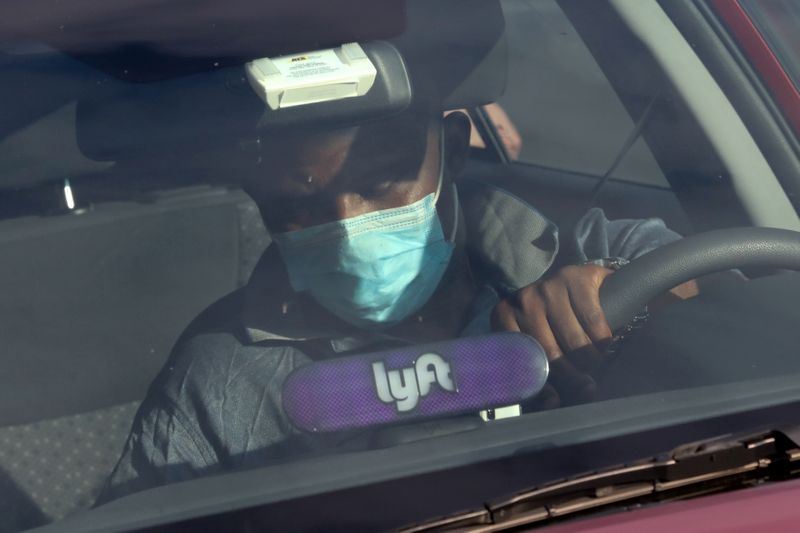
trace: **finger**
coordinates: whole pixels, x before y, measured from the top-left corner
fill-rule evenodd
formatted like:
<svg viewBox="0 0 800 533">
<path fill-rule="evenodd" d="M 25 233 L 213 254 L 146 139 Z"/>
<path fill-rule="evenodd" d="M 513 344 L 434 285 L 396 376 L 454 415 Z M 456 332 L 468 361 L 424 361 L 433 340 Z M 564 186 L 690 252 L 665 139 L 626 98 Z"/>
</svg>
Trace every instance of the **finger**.
<svg viewBox="0 0 800 533">
<path fill-rule="evenodd" d="M 545 298 L 547 319 L 555 337 L 564 352 L 569 353 L 592 345 L 592 341 L 584 330 L 575 313 L 566 285 L 558 282 L 543 284 L 542 289 Z"/>
<path fill-rule="evenodd" d="M 584 370 L 588 372 L 594 372 L 604 364 L 606 350 L 611 341 L 612 333 L 606 320 L 599 302 L 599 291 L 591 289 L 590 285 L 581 285 L 569 288 L 571 304 L 577 319 L 586 335 L 590 338 L 591 344 L 572 353 L 573 360 Z"/>
<path fill-rule="evenodd" d="M 492 312 L 490 319 L 490 323 L 492 331 L 497 331 L 520 332 L 520 327 L 516 318 L 516 313 L 511 305 L 505 299 L 496 305 Z"/>
<path fill-rule="evenodd" d="M 540 295 L 538 287 L 531 287 L 530 289 L 518 294 L 518 301 L 514 309 L 516 313 L 516 319 L 521 331 L 535 338 L 541 345 L 545 351 L 550 361 L 562 356 L 563 352 L 552 331 L 546 315 L 545 304 Z"/>
<path fill-rule="evenodd" d="M 519 315 L 515 307 L 511 305 L 508 301 L 504 300 L 496 305 L 491 316 L 491 326 L 493 331 L 502 331 L 523 332 L 536 338 L 544 348 L 549 359 L 562 356 L 560 350 L 552 335 L 548 338 L 545 331 L 534 321 L 527 321 L 526 325 L 521 328 L 518 319 Z M 554 385 L 547 383 L 537 396 L 525 403 L 525 410 L 534 411 L 557 408 L 562 404 L 559 395 Z M 537 337 L 536 331 L 540 332 Z"/>
<path fill-rule="evenodd" d="M 556 284 L 548 289 L 547 300 L 548 318 L 552 329 L 560 345 L 569 358 L 581 371 L 590 373 L 599 368 L 603 360 L 602 353 L 593 343 L 591 339 L 584 330 L 577 317 L 565 285 Z"/>
<path fill-rule="evenodd" d="M 530 335 L 537 339 L 547 353 L 550 369 L 548 384 L 551 384 L 559 395 L 559 404 L 572 404 L 591 400 L 594 396 L 596 385 L 593 379 L 585 373 L 578 370 L 564 355 L 555 337 L 544 310 L 546 305 L 537 288 L 521 294 L 516 306 L 511 306 L 517 313 L 516 320 L 522 332 Z"/>
<path fill-rule="evenodd" d="M 599 298 L 599 286 L 591 283 L 580 283 L 569 286 L 568 291 L 572 307 L 582 328 L 596 346 L 605 346 L 612 337 L 612 332 L 605 317 Z"/>
</svg>

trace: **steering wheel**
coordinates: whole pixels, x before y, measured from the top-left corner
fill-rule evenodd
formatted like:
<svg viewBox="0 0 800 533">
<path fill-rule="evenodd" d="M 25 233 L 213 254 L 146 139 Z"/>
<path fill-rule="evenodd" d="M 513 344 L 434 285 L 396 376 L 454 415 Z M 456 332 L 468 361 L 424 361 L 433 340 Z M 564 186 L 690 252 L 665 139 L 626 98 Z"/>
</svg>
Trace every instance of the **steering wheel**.
<svg viewBox="0 0 800 533">
<path fill-rule="evenodd" d="M 600 289 L 600 302 L 611 329 L 615 331 L 629 323 L 652 299 L 681 284 L 704 275 L 737 268 L 761 267 L 800 270 L 800 232 L 777 229 L 746 227 L 716 230 L 694 235 L 658 248 L 636 259 L 607 278 Z"/>
</svg>

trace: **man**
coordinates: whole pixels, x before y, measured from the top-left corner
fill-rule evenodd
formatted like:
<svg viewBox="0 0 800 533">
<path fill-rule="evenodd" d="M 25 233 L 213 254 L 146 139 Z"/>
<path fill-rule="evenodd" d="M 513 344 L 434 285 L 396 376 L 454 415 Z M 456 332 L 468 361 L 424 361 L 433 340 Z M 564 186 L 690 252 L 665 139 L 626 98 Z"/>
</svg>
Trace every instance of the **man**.
<svg viewBox="0 0 800 533">
<path fill-rule="evenodd" d="M 462 112 L 443 117 L 435 106 L 379 121 L 331 131 L 295 132 L 265 143 L 265 169 L 247 178 L 244 185 L 257 203 L 274 242 L 263 256 L 247 287 L 216 305 L 185 332 L 139 410 L 123 454 L 99 502 L 135 491 L 215 472 L 257 466 L 317 450 L 363 446 L 365 435 L 304 436 L 293 429 L 281 410 L 281 384 L 292 369 L 315 360 L 382 349 L 401 344 L 426 342 L 495 331 L 522 331 L 538 339 L 551 361 L 552 385 L 531 408 L 548 407 L 591 399 L 595 385 L 590 373 L 603 364 L 603 348 L 612 336 L 599 303 L 599 287 L 612 270 L 585 262 L 608 257 L 631 259 L 679 237 L 657 220 L 608 222 L 599 210 L 590 211 L 561 249 L 577 250 L 573 257 L 559 258 L 566 268 L 552 269 L 560 249 L 557 228 L 521 199 L 485 184 L 458 180 L 469 150 L 470 122 Z"/>
</svg>

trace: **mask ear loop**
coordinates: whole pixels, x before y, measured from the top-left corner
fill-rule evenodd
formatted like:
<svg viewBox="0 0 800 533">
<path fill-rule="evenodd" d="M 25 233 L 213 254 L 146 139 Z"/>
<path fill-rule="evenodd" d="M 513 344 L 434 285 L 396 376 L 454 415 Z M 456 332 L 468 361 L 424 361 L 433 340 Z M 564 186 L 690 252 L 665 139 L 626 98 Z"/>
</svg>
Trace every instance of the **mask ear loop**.
<svg viewBox="0 0 800 533">
<path fill-rule="evenodd" d="M 458 228 L 460 207 L 458 192 L 457 188 L 455 183 L 452 183 L 454 212 L 453 223 L 453 229 L 451 233 L 451 238 L 448 240 L 452 243 L 455 243 L 456 236 Z"/>
<path fill-rule="evenodd" d="M 440 163 L 439 178 L 436 191 L 434 197 L 434 205 L 438 202 L 444 177 L 445 165 L 445 159 L 444 155 L 445 151 L 445 142 L 444 127 L 443 124 L 440 128 L 439 141 L 439 151 Z M 448 241 L 454 244 L 458 227 L 460 206 L 457 187 L 453 181 L 452 185 L 453 199 L 453 220 L 451 236 Z"/>
<path fill-rule="evenodd" d="M 436 191 L 434 197 L 434 204 L 437 204 L 440 194 L 444 176 L 445 161 L 444 154 L 444 130 L 443 126 L 440 127 L 439 142 L 439 159 L 440 157 L 439 166 L 439 174 Z"/>
</svg>

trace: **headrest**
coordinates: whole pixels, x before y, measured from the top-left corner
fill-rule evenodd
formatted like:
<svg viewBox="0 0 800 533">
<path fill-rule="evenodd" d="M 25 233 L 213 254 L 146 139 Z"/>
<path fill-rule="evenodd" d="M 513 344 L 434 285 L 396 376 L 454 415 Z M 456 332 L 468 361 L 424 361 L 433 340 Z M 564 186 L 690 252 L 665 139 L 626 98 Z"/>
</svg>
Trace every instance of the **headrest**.
<svg viewBox="0 0 800 533">
<path fill-rule="evenodd" d="M 47 183 L 104 171 L 109 165 L 89 160 L 80 151 L 76 141 L 76 100 L 88 95 L 102 78 L 102 74 L 84 64 L 48 47 L 31 43 L 19 43 L 13 47 L 7 46 L 0 54 L 0 100 L 5 103 L 0 109 L 0 190 L 28 188 Z"/>
<path fill-rule="evenodd" d="M 293 40 L 283 42 L 280 49 L 269 43 L 258 49 L 248 40 L 248 58 L 231 52 L 210 70 L 183 75 L 197 67 L 179 66 L 170 71 L 168 65 L 181 64 L 173 54 L 167 58 L 151 57 L 154 73 L 147 73 L 146 62 L 124 61 L 131 47 L 114 48 L 104 55 L 77 54 L 81 59 L 117 75 L 108 78 L 98 90 L 79 102 L 77 124 L 78 141 L 83 152 L 92 159 L 105 161 L 132 158 L 148 153 L 190 151 L 257 136 L 265 130 L 307 125 L 344 126 L 384 118 L 402 111 L 422 99 L 435 98 L 442 109 L 469 107 L 493 101 L 504 91 L 507 65 L 502 11 L 498 0 L 407 0 L 402 4 L 400 24 L 382 24 L 383 36 L 357 25 L 336 33 L 337 42 L 359 42 L 378 70 L 374 85 L 365 96 L 271 111 L 250 86 L 246 79 L 244 62 L 262 57 L 272 57 L 275 51 L 299 53 L 319 49 L 319 41 L 311 39 L 305 44 Z M 273 16 L 270 27 L 261 22 L 262 33 L 273 27 L 282 28 L 282 35 L 292 35 L 291 28 L 299 19 L 281 20 Z M 159 80 L 135 84 L 121 78 L 133 76 L 125 64 L 136 65 L 135 79 Z M 171 72 L 181 76 L 167 76 Z"/>
</svg>

